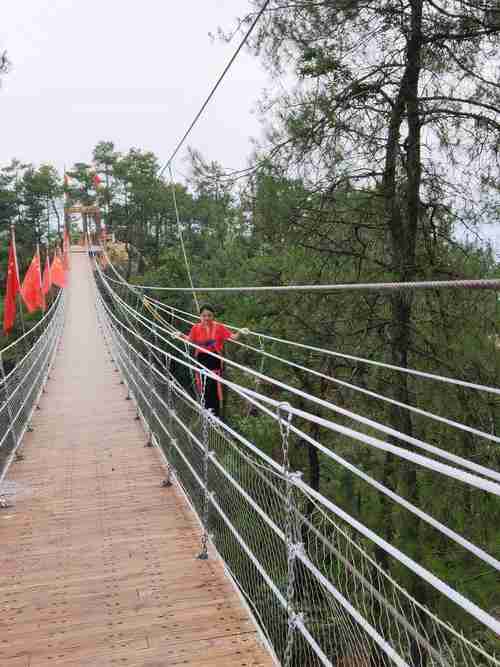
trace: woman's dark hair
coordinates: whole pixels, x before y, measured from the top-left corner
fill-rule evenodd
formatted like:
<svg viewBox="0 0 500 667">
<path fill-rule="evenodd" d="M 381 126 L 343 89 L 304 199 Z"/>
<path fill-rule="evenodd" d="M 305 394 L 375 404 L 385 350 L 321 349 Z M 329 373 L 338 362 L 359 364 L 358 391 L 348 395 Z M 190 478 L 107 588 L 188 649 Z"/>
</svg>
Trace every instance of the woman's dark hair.
<svg viewBox="0 0 500 667">
<path fill-rule="evenodd" d="M 214 307 L 211 304 L 207 303 L 203 303 L 199 310 L 200 315 L 204 310 L 206 310 L 210 311 L 213 315 L 215 315 L 215 311 Z"/>
</svg>

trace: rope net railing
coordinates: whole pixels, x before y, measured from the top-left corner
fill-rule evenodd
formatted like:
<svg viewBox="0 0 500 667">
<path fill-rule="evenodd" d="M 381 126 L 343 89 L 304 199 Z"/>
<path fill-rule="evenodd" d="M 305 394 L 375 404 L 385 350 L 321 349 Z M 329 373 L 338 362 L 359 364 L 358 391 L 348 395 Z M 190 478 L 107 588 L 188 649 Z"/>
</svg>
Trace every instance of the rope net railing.
<svg viewBox="0 0 500 667">
<path fill-rule="evenodd" d="M 465 468 L 500 482 L 500 473 L 496 470 L 486 467 L 437 447 L 368 418 L 337 406 L 330 402 L 324 401 L 273 378 L 237 363 L 229 359 L 225 359 L 226 363 L 237 368 L 254 377 L 276 386 L 331 410 L 341 415 L 348 416 L 360 424 L 368 426 L 383 433 L 455 463 Z M 179 350 L 164 334 L 174 330 L 167 324 L 167 328 L 160 326 L 134 310 L 107 284 L 107 290 L 110 294 L 119 304 L 128 322 L 132 327 L 139 326 L 143 329 L 143 333 L 147 336 L 152 326 L 155 331 L 155 336 L 178 354 L 182 354 L 189 359 L 189 355 Z M 470 477 L 436 463 L 440 471 L 468 482 L 477 487 L 492 491 L 499 496 L 500 488 L 497 484 L 492 485 L 477 477 Z M 364 438 L 363 441 L 382 449 L 389 448 L 404 458 L 415 460 L 415 456 L 401 449 L 396 449 L 391 445 L 385 443 Z M 471 429 L 465 425 L 444 420 L 457 428 L 463 429 L 495 442 L 500 440 L 495 436 L 475 429 Z M 331 427 L 333 422 L 326 422 L 316 416 L 307 416 L 317 423 Z M 259 398 L 277 406 L 278 401 L 273 401 L 260 394 Z M 429 459 L 423 459 L 419 457 L 418 462 L 422 465 L 431 465 Z M 428 413 L 424 413 L 427 417 L 442 420 L 439 416 Z M 186 345 L 193 349 L 201 349 L 187 340 Z M 255 393 L 245 389 L 245 400 L 248 400 L 250 394 Z M 294 413 L 300 416 L 302 412 L 295 409 Z M 215 358 L 220 356 L 214 353 L 208 353 Z M 404 405 L 408 410 L 413 406 Z M 130 321 L 132 317 L 136 324 Z M 103 277 L 102 271 L 99 276 Z"/>
<path fill-rule="evenodd" d="M 11 503 L 14 492 L 5 478 L 10 464 L 18 454 L 25 432 L 31 428 L 31 419 L 46 385 L 64 324 L 65 304 L 65 296 L 62 289 L 45 315 L 35 326 L 0 352 L 0 506 L 7 506 Z"/>
<path fill-rule="evenodd" d="M 197 366 L 185 343 L 172 343 L 159 322 L 148 318 L 136 294 L 126 303 L 107 282 L 106 276 L 95 266 L 97 312 L 104 339 L 127 387 L 127 397 L 134 400 L 151 444 L 156 445 L 166 464 L 165 486 L 178 481 L 188 497 L 203 526 L 199 557 L 208 557 L 208 542 L 215 547 L 252 611 L 278 662 L 287 666 L 337 665 L 363 667 L 398 665 L 423 667 L 500 665 L 492 648 L 500 626 L 493 616 L 407 556 L 309 485 L 293 468 L 290 442 L 321 447 L 320 437 L 326 429 L 316 415 L 249 389 L 245 384 L 220 378 L 232 400 L 250 405 L 261 414 L 265 438 L 280 443 L 280 450 L 267 454 L 236 426 L 230 425 L 204 409 L 203 400 L 189 389 L 189 378 L 198 372 L 203 389 L 213 373 Z M 445 621 L 436 610 L 458 608 L 469 617 L 470 628 L 480 628 L 487 640 L 478 643 Z M 410 594 L 396 576 L 408 570 L 419 583 L 420 596 Z M 314 425 L 315 439 L 304 431 L 306 421 Z M 497 486 L 482 489 L 480 493 L 493 493 Z M 365 437 L 360 429 L 353 434 Z"/>
<path fill-rule="evenodd" d="M 398 401 L 395 401 L 386 396 L 370 391 L 364 391 L 363 388 L 350 386 L 359 393 L 381 400 L 391 405 L 396 405 L 410 411 L 415 414 L 427 418 L 427 421 L 434 420 L 451 427 L 446 431 L 442 429 L 436 433 L 430 430 L 428 437 L 433 441 L 439 440 L 448 444 L 446 450 L 441 447 L 437 447 L 429 442 L 413 436 L 410 431 L 409 433 L 402 432 L 386 426 L 379 421 L 364 418 L 360 415 L 336 406 L 330 401 L 319 400 L 310 394 L 298 391 L 293 387 L 282 382 L 278 382 L 271 377 L 262 375 L 262 373 L 257 373 L 249 368 L 235 363 L 229 359 L 226 359 L 226 363 L 236 367 L 241 370 L 247 375 L 251 374 L 257 382 L 264 378 L 264 382 L 261 387 L 268 383 L 273 384 L 281 389 L 285 389 L 300 397 L 304 397 L 320 405 L 325 406 L 330 410 L 335 410 L 337 414 L 347 416 L 362 424 L 370 426 L 402 441 L 445 459 L 460 466 L 495 480 L 499 479 L 500 475 L 495 465 L 494 449 L 485 447 L 478 442 L 478 437 L 476 440 L 481 447 L 481 452 L 475 448 L 475 444 L 474 440 L 470 438 L 468 433 L 494 442 L 498 442 L 498 438 L 494 432 L 490 433 L 459 422 L 455 420 L 446 418 Z M 416 461 L 415 457 L 403 451 L 401 448 L 395 449 L 386 443 L 360 438 L 355 433 L 354 435 L 357 439 L 378 448 L 382 450 L 396 452 L 401 456 L 409 460 Z M 487 488 L 491 490 L 497 486 L 493 487 L 487 483 L 477 478 L 465 477 L 456 471 L 451 470 L 447 467 L 440 467 L 441 472 L 450 473 L 450 478 L 460 478 L 472 483 L 479 488 Z M 469 387 L 476 391 L 481 389 L 483 393 L 498 392 L 498 388 L 483 386 L 475 384 Z M 489 417 L 493 418 L 496 410 L 495 403 L 489 398 L 483 402 L 490 413 Z M 470 451 L 469 459 L 447 450 L 458 447 L 460 451 L 464 451 L 465 444 L 468 455 Z M 145 321 L 148 328 L 152 324 L 148 319 L 138 315 L 134 310 L 128 309 L 133 318 Z M 494 467 L 481 465 L 470 459 L 481 459 L 483 458 L 492 462 Z M 167 328 L 153 324 L 158 330 L 167 331 L 174 328 L 166 321 Z M 471 411 L 467 409 L 467 402 L 464 406 L 463 396 L 460 405 L 470 419 Z M 347 433 L 350 438 L 353 434 L 352 430 L 344 430 L 337 426 L 332 430 Z M 316 418 L 314 418 L 317 424 L 327 425 L 326 427 L 332 429 L 332 424 Z M 429 465 L 428 459 L 418 458 L 419 465 Z M 321 374 L 322 378 L 338 382 L 337 378 Z M 137 304 L 141 305 L 141 295 L 134 292 L 134 297 L 137 297 Z M 464 386 L 468 384 L 457 380 L 450 379 L 451 381 Z M 287 365 L 297 366 L 297 364 L 291 363 L 281 358 L 280 361 L 286 361 Z M 433 376 L 427 376 L 438 380 L 449 379 Z M 459 429 L 466 433 L 458 435 L 454 433 Z M 157 312 L 153 311 L 154 318 L 165 321 L 158 317 Z M 123 300 L 120 300 L 121 305 L 127 309 L 128 307 Z M 177 351 L 175 347 L 170 341 L 166 341 L 167 345 L 174 348 Z M 417 432 L 421 428 L 423 420 L 417 425 Z M 495 428 L 496 419 L 493 423 L 489 422 L 489 426 Z M 327 455 L 331 458 L 336 458 L 327 450 Z M 472 415 L 475 420 L 478 416 L 477 411 Z M 439 400 L 440 394 L 434 396 L 434 400 Z M 314 369 L 308 369 L 309 371 L 316 375 Z M 147 306 L 147 302 L 143 299 L 142 304 Z M 261 359 L 260 365 L 262 370 L 263 359 Z M 261 394 L 261 398 L 270 401 Z M 386 487 L 385 494 L 390 495 Z M 498 560 L 494 565 L 498 569 Z M 126 291 L 128 286 L 122 284 Z M 387 415 L 390 422 L 391 413 Z M 479 418 L 481 421 L 484 415 L 480 415 Z M 341 464 L 347 467 L 345 461 Z M 191 344 L 191 348 L 197 347 Z M 422 394 L 418 397 L 422 400 Z M 338 458 L 336 462 L 341 462 Z M 409 505 L 404 505 L 409 509 Z M 448 447 L 449 443 L 453 446 Z M 497 487 L 495 492 L 498 493 Z M 299 414 L 296 410 L 295 414 Z M 340 382 L 343 385 L 347 384 Z M 117 271 L 112 267 L 115 272 Z"/>
<path fill-rule="evenodd" d="M 450 385 L 460 388 L 477 390 L 500 397 L 500 389 L 495 386 L 489 386 L 482 383 L 468 381 L 446 375 L 441 375 L 423 370 L 394 364 L 354 354 L 349 354 L 336 349 L 320 347 L 262 332 L 249 330 L 249 334 L 258 340 L 261 349 L 253 348 L 257 355 L 271 357 L 265 349 L 263 343 L 283 349 L 285 355 L 290 348 L 315 356 L 322 356 L 363 366 L 400 373 L 415 378 L 419 378 Z M 163 302 L 144 291 L 147 287 L 126 282 L 103 250 L 107 266 L 115 274 L 115 278 L 106 275 L 107 282 L 126 288 L 139 298 L 145 306 L 164 313 L 169 319 L 172 326 L 180 326 L 176 322 L 191 325 L 197 318 L 191 313 L 185 310 Z M 487 280 L 485 281 L 440 281 L 428 283 L 432 289 L 444 289 L 452 287 L 457 290 L 466 289 L 473 283 L 480 282 L 483 290 L 491 294 L 497 304 L 497 290 L 500 291 L 499 280 Z M 397 288 L 407 293 L 414 291 L 418 293 L 421 285 L 428 286 L 426 283 L 387 283 L 387 291 Z M 358 287 L 357 285 L 339 285 L 339 291 L 349 293 L 350 289 Z M 236 331 L 237 327 L 225 322 L 225 326 Z M 351 384 L 349 388 L 359 391 L 363 389 Z M 353 291 L 362 292 L 363 284 Z M 372 287 L 376 290 L 381 286 L 373 283 Z M 158 288 L 148 287 L 147 289 L 162 291 Z M 490 328 L 496 332 L 496 324 Z M 177 292 L 178 288 L 171 288 L 173 292 Z M 191 291 L 186 287 L 186 292 Z"/>
<path fill-rule="evenodd" d="M 345 354 L 335 350 L 320 348 L 310 345 L 304 345 L 299 342 L 279 338 L 260 332 L 249 331 L 250 335 L 258 338 L 259 348 L 246 344 L 241 341 L 235 341 L 238 345 L 257 354 L 312 374 L 353 390 L 370 395 L 382 400 L 390 401 L 398 406 L 417 411 L 415 407 L 394 401 L 388 397 L 368 391 L 351 383 L 343 382 L 333 377 L 296 364 L 289 360 L 265 350 L 264 342 L 277 343 L 285 346 L 298 348 L 308 352 L 337 358 L 399 372 L 471 389 L 476 389 L 500 396 L 500 389 L 461 380 L 457 378 L 442 376 L 404 367 L 399 367 L 374 360 L 352 355 Z M 185 324 L 191 326 L 198 321 L 198 317 L 188 312 L 170 305 L 165 304 L 157 299 L 142 294 L 142 301 L 145 307 L 152 312 L 156 312 L 156 318 L 164 321 L 165 315 L 169 319 L 171 326 L 181 326 Z M 107 280 L 119 285 L 124 283 L 113 279 L 107 276 Z M 439 416 L 420 411 L 424 415 L 435 419 Z M 233 325 L 224 324 L 235 332 L 238 328 Z M 158 317 L 158 311 L 164 314 L 163 318 Z M 500 438 L 496 440 L 500 442 Z"/>
</svg>

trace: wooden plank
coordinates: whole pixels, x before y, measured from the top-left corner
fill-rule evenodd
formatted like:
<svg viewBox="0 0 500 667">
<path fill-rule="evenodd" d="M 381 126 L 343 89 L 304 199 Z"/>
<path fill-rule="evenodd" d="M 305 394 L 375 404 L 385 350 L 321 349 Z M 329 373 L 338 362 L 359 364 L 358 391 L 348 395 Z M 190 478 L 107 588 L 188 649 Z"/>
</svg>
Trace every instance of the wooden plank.
<svg viewBox="0 0 500 667">
<path fill-rule="evenodd" d="M 182 494 L 174 487 L 161 489 L 162 469 L 156 451 L 144 447 L 146 439 L 118 377 L 98 335 L 86 255 L 73 255 L 69 307 L 65 333 L 48 388 L 34 422 L 35 431 L 27 435 L 23 448 L 25 459 L 13 465 L 8 475 L 17 491 L 13 508 L 0 513 L 0 666 L 5 667 L 44 667 L 54 665 L 72 667 L 152 667 L 176 664 L 263 667 L 273 663 L 259 642 L 255 627 L 214 557 L 205 562 L 195 559 L 200 547 L 200 531 Z"/>
</svg>

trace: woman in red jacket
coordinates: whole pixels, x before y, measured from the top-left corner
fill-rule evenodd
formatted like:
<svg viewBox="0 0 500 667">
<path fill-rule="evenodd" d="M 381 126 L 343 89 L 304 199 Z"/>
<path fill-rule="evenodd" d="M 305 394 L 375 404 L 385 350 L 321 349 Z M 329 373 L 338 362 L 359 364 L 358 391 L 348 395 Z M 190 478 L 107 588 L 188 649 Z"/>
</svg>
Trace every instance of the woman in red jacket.
<svg viewBox="0 0 500 667">
<path fill-rule="evenodd" d="M 221 359 L 214 356 L 208 352 L 223 356 L 224 345 L 227 340 L 237 340 L 239 336 L 248 334 L 249 330 L 244 328 L 234 333 L 222 324 L 216 321 L 214 308 L 209 304 L 203 304 L 200 309 L 200 322 L 194 325 L 187 336 L 181 334 L 177 336 L 198 346 L 195 350 L 195 357 L 197 361 L 217 375 L 222 375 L 223 364 Z M 212 411 L 216 416 L 220 416 L 222 400 L 222 385 L 212 378 L 206 377 L 204 397 L 204 406 Z M 202 381 L 199 373 L 196 373 L 196 384 L 200 395 L 202 391 Z"/>
</svg>

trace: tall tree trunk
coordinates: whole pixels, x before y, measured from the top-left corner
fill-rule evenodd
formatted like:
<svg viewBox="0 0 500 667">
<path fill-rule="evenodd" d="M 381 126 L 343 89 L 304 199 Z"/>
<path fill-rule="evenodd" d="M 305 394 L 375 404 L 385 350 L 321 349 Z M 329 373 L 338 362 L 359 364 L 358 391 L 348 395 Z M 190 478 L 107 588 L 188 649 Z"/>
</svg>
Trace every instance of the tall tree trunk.
<svg viewBox="0 0 500 667">
<path fill-rule="evenodd" d="M 394 240 L 394 253 L 397 263 L 396 269 L 400 280 L 405 281 L 415 279 L 416 244 L 420 213 L 421 157 L 420 135 L 421 131 L 418 90 L 421 65 L 422 31 L 422 8 L 423 0 L 411 0 L 411 26 L 407 49 L 407 64 L 404 96 L 406 105 L 408 133 L 406 141 L 406 190 L 404 223 L 402 227 L 403 234 L 398 234 Z M 397 291 L 392 298 L 393 332 L 391 346 L 392 360 L 394 364 L 407 367 L 411 340 L 411 328 L 413 297 L 412 293 Z M 416 470 L 414 464 L 405 462 L 402 489 L 410 501 L 414 502 L 418 501 L 418 494 Z M 394 410 L 395 427 L 410 435 L 414 432 L 410 412 L 398 409 Z M 398 374 L 398 380 L 395 385 L 398 398 L 404 402 L 411 403 L 407 374 Z M 404 521 L 406 536 L 418 551 L 418 535 L 419 519 L 413 518 Z"/>
<path fill-rule="evenodd" d="M 423 0 L 410 0 L 411 15 L 406 54 L 406 66 L 391 124 L 392 134 L 388 148 L 389 170 L 386 174 L 387 179 L 386 200 L 390 217 L 389 223 L 394 271 L 400 281 L 410 281 L 415 278 L 416 256 L 416 246 L 420 215 L 421 157 L 421 125 L 418 88 L 421 69 L 422 29 L 422 10 Z M 411 341 L 411 331 L 413 295 L 410 291 L 396 291 L 391 298 L 392 323 L 391 338 L 391 362 L 397 366 L 407 367 Z M 400 529 L 404 550 L 419 561 L 422 555 L 419 519 L 405 513 Z M 415 465 L 409 462 L 397 462 L 403 474 L 397 475 L 396 485 L 400 493 L 413 503 L 418 505 L 418 487 Z M 398 195 L 396 163 L 401 126 L 405 109 L 408 133 L 405 143 L 406 155 L 406 186 Z M 407 410 L 395 407 L 392 411 L 392 424 L 394 428 L 411 436 L 414 430 L 411 415 Z M 405 373 L 397 373 L 394 378 L 393 389 L 395 398 L 406 403 L 411 403 L 409 379 Z M 427 663 L 426 656 L 420 653 L 418 646 L 412 646 L 412 663 L 417 667 L 422 667 Z M 417 580 L 411 591 L 422 603 L 426 603 L 426 591 Z"/>
</svg>

